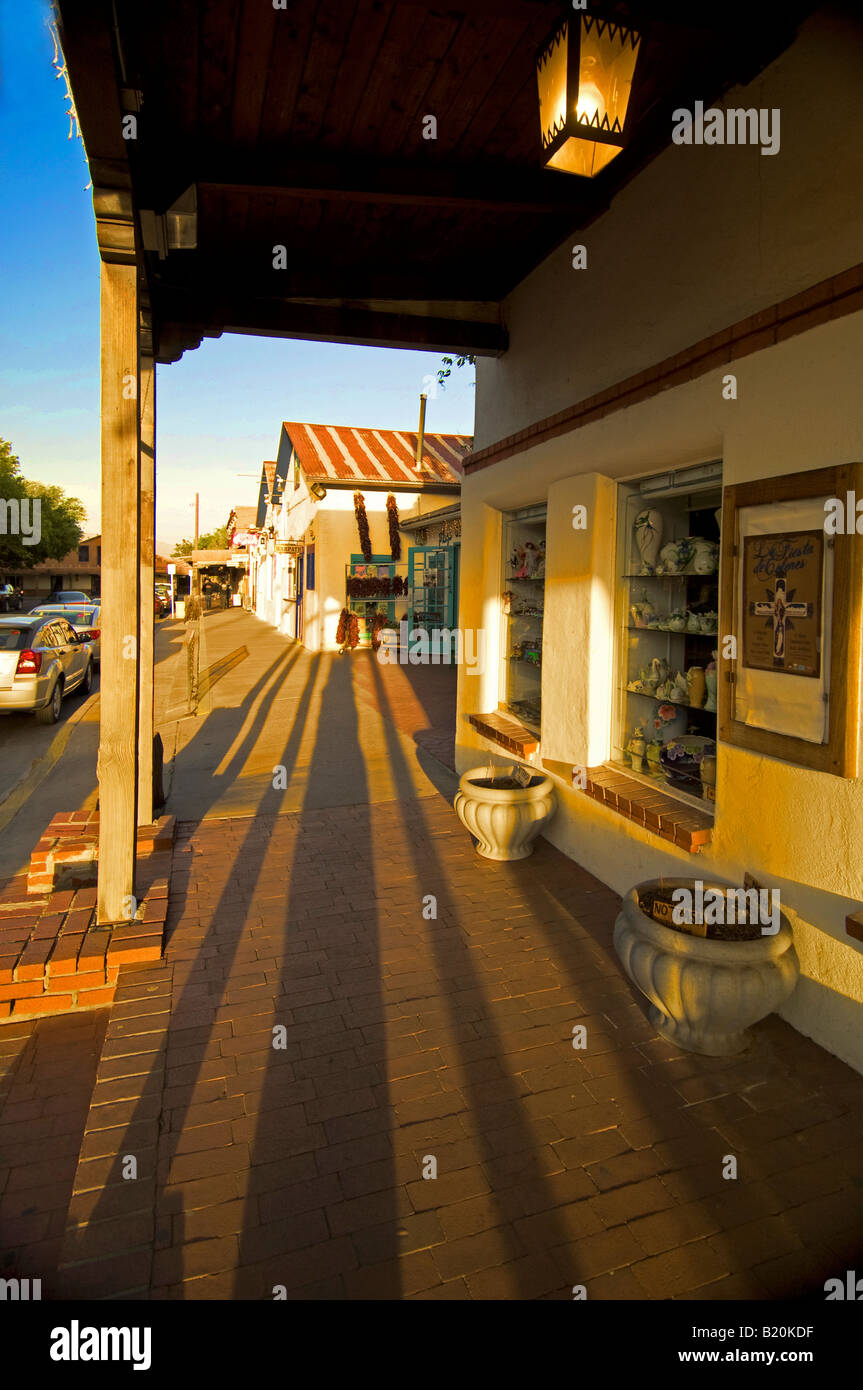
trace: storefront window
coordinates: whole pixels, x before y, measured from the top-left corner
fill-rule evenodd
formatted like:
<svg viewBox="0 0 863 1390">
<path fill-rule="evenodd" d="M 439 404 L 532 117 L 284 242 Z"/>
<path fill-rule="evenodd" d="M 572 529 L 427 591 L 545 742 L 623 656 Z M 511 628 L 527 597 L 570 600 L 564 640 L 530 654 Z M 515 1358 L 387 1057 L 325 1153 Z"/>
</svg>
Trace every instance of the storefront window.
<svg viewBox="0 0 863 1390">
<path fill-rule="evenodd" d="M 618 617 L 619 635 L 613 731 L 613 761 L 620 767 L 678 797 L 703 805 L 715 799 L 716 758 L 719 543 L 722 493 L 720 463 L 710 463 L 621 486 L 619 502 L 618 568 L 619 578 Z"/>
<path fill-rule="evenodd" d="M 500 698 L 501 707 L 538 732 L 541 721 L 541 678 L 546 539 L 546 506 L 538 506 L 505 514 L 503 535 L 502 612 L 503 629 Z"/>
</svg>

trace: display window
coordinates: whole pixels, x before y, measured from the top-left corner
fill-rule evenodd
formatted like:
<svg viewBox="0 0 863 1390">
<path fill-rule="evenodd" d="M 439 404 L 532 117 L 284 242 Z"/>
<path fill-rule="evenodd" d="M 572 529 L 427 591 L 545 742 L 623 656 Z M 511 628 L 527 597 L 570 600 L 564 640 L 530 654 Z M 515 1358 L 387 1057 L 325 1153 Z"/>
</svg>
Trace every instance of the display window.
<svg viewBox="0 0 863 1390">
<path fill-rule="evenodd" d="M 502 652 L 499 699 L 501 708 L 538 733 L 541 725 L 541 681 L 546 545 L 546 509 L 543 505 L 504 514 L 502 582 Z"/>
<path fill-rule="evenodd" d="M 617 624 L 618 639 L 612 762 L 624 770 L 702 808 L 715 801 L 719 616 L 719 566 L 722 489 L 720 462 L 679 470 L 621 486 L 619 500 Z"/>
</svg>

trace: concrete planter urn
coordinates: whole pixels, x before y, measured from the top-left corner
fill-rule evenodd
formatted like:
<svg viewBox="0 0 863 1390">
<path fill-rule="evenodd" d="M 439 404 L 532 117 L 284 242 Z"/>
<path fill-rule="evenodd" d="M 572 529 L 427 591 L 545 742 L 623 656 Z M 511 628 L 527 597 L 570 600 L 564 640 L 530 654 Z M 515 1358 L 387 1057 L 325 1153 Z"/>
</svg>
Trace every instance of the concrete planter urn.
<svg viewBox="0 0 863 1390">
<path fill-rule="evenodd" d="M 627 975 L 650 1003 L 649 1017 L 660 1034 L 684 1050 L 712 1056 L 733 1055 L 746 1049 L 751 1041 L 747 1029 L 780 1006 L 794 990 L 800 972 L 790 924 L 782 913 L 778 932 L 748 940 L 713 939 L 663 925 L 641 909 L 640 894 L 660 888 L 658 880 L 637 885 L 625 897 L 614 927 L 614 947 Z M 692 879 L 662 880 L 661 889 L 693 888 Z M 733 885 L 710 883 L 705 888 L 726 890 Z"/>
<path fill-rule="evenodd" d="M 518 786 L 511 777 L 487 766 L 468 771 L 461 778 L 453 805 L 461 822 L 477 841 L 477 853 L 492 860 L 507 861 L 523 859 L 532 854 L 535 840 L 556 809 L 556 797 L 551 779 L 543 774 L 534 774 L 528 787 Z"/>
</svg>

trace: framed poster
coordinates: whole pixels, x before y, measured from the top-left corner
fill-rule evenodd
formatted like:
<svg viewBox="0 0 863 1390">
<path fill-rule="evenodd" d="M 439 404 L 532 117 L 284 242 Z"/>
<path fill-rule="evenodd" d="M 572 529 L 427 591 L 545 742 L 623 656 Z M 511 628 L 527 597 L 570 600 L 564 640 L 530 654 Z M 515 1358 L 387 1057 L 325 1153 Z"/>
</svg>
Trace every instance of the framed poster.
<svg viewBox="0 0 863 1390">
<path fill-rule="evenodd" d="M 821 671 L 821 636 L 824 529 L 743 537 L 742 590 L 742 663 L 746 667 L 817 679 Z"/>
<path fill-rule="evenodd" d="M 845 532 L 826 525 L 838 499 L 853 493 L 863 498 L 863 464 L 855 463 L 730 486 L 724 492 L 721 544 L 720 634 L 717 657 L 720 674 L 718 737 L 723 741 L 806 767 L 853 779 L 860 763 L 861 662 L 863 655 L 863 536 L 852 528 Z"/>
</svg>

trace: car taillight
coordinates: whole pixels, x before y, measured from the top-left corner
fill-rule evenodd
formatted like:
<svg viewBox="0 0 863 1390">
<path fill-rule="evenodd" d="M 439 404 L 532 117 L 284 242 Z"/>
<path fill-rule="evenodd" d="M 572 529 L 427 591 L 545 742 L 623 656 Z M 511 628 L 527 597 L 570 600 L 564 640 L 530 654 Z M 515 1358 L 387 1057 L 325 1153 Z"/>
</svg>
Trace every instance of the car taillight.
<svg viewBox="0 0 863 1390">
<path fill-rule="evenodd" d="M 97 640 L 100 636 L 100 629 L 93 629 L 85 631 L 82 635 L 88 640 Z"/>
<path fill-rule="evenodd" d="M 20 653 L 15 674 L 38 674 L 41 670 L 42 659 L 41 654 L 30 649 L 26 649 Z"/>
</svg>

